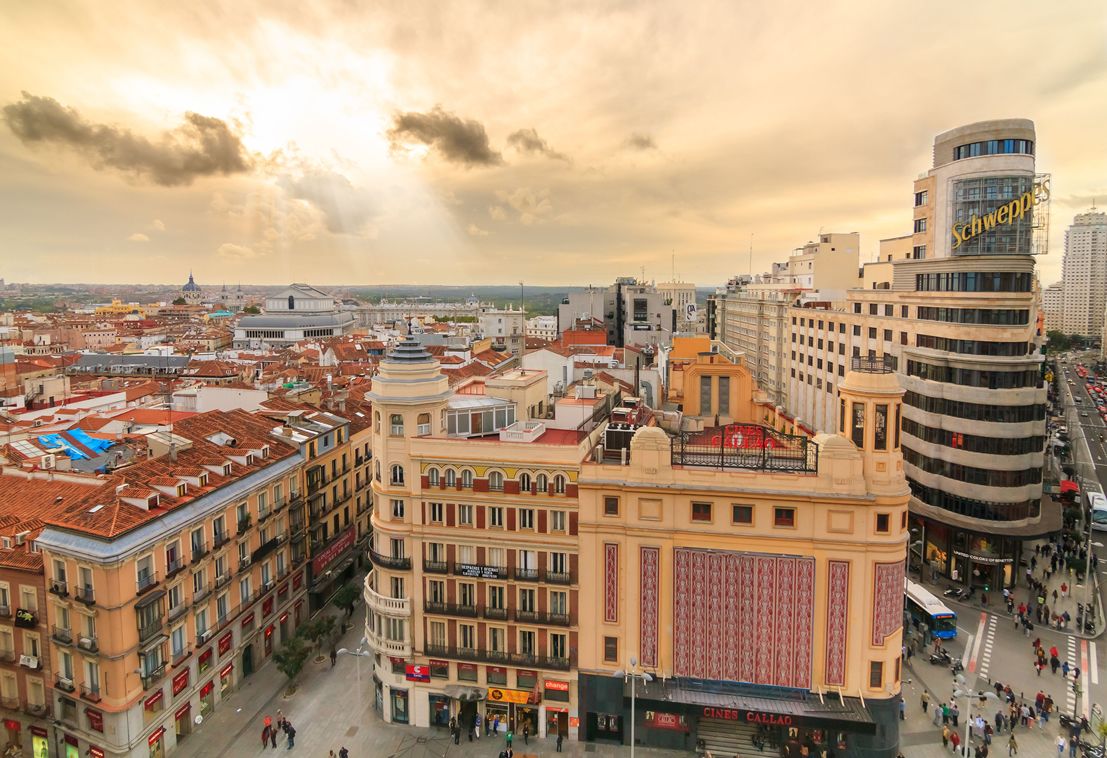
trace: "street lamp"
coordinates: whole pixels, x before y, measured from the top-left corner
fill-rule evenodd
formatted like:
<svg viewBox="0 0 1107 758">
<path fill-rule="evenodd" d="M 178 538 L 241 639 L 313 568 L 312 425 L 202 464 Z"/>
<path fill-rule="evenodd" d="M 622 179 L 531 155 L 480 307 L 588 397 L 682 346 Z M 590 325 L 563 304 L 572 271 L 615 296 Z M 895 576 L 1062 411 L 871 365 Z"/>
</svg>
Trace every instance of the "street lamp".
<svg viewBox="0 0 1107 758">
<path fill-rule="evenodd" d="M 655 679 L 649 672 L 638 671 L 638 659 L 632 655 L 629 660 L 630 666 L 629 670 L 620 669 L 613 673 L 612 677 L 622 678 L 625 683 L 628 679 L 631 683 L 630 741 L 631 758 L 635 755 L 635 712 L 636 684 L 638 679 L 642 679 L 644 686 Z"/>
<path fill-rule="evenodd" d="M 341 648 L 336 651 L 339 654 L 344 654 L 351 655 L 356 657 L 356 676 L 359 704 L 359 718 L 364 708 L 362 690 L 360 682 L 360 658 L 371 655 L 371 653 L 364 649 L 368 642 L 367 637 L 363 636 L 360 641 L 358 649 L 354 651 L 345 648 Z"/>
<path fill-rule="evenodd" d="M 966 715 L 965 734 L 963 743 L 962 754 L 967 756 L 970 739 L 970 729 L 973 722 L 972 713 L 972 699 L 975 698 L 979 701 L 988 700 L 999 700 L 998 696 L 992 691 L 974 691 L 968 687 L 968 683 L 963 675 L 959 674 L 955 678 L 956 684 L 953 694 L 954 699 L 964 697 L 966 702 L 965 717 Z"/>
</svg>

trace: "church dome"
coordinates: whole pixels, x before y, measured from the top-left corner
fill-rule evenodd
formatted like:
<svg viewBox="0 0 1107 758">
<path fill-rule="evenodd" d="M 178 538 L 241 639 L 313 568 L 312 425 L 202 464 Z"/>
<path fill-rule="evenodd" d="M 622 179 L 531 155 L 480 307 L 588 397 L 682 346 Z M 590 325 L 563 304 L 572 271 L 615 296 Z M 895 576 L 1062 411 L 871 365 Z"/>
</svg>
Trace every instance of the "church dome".
<svg viewBox="0 0 1107 758">
<path fill-rule="evenodd" d="M 181 292 L 199 292 L 201 288 L 194 281 L 191 271 L 189 275 L 188 281 L 182 288 Z"/>
</svg>

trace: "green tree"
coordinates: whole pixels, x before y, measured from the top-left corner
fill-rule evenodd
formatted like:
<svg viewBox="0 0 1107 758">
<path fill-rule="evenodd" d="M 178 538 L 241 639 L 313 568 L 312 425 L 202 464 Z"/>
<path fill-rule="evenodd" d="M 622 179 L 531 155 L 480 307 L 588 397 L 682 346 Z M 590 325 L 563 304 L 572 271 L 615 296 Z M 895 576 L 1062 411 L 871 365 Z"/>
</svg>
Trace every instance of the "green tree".
<svg viewBox="0 0 1107 758">
<path fill-rule="evenodd" d="M 302 627 L 301 632 L 303 636 L 312 641 L 313 645 L 318 649 L 322 647 L 324 643 L 330 640 L 336 630 L 336 619 L 332 616 L 322 615 Z"/>
<path fill-rule="evenodd" d="M 242 312 L 245 314 L 254 315 L 260 314 L 260 308 L 255 305 L 251 305 L 244 308 Z"/>
<path fill-rule="evenodd" d="M 356 602 L 358 595 L 358 589 L 352 584 L 345 585 L 336 592 L 332 600 L 332 604 L 336 607 L 346 612 L 347 616 L 352 615 L 353 607 Z"/>
<path fill-rule="evenodd" d="M 172 305 L 179 306 L 186 305 L 186 300 L 182 297 L 177 297 L 172 301 Z"/>
<path fill-rule="evenodd" d="M 293 636 L 285 642 L 283 646 L 273 653 L 277 668 L 288 677 L 290 684 L 300 672 L 311 652 L 310 647 L 298 636 Z"/>
</svg>

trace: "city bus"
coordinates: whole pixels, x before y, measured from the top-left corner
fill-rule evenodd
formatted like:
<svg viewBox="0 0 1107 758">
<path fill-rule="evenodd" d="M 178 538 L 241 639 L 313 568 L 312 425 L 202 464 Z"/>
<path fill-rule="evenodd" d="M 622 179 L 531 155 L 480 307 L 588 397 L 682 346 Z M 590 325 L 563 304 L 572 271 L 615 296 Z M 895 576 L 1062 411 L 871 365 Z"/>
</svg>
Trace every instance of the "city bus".
<svg viewBox="0 0 1107 758">
<path fill-rule="evenodd" d="M 942 639 L 951 639 L 956 637 L 957 625 L 957 617 L 955 612 L 951 610 L 936 597 L 922 586 L 905 578 L 906 610 L 916 624 L 925 623 L 933 636 Z"/>
<path fill-rule="evenodd" d="M 1094 530 L 1107 531 L 1107 498 L 1102 493 L 1096 492 L 1089 492 L 1088 497 L 1091 519 L 1091 528 Z"/>
</svg>

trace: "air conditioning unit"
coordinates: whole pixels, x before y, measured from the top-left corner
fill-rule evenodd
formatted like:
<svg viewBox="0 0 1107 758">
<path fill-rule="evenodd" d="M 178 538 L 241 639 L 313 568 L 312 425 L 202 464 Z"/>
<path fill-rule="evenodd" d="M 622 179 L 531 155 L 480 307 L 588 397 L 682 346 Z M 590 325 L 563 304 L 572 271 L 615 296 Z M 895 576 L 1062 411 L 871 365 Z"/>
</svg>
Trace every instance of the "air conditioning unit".
<svg viewBox="0 0 1107 758">
<path fill-rule="evenodd" d="M 203 632 L 199 637 L 200 644 L 204 644 L 210 640 L 213 634 L 212 630 L 208 630 Z"/>
<path fill-rule="evenodd" d="M 84 637 L 83 636 L 79 638 L 79 645 L 87 649 L 92 649 L 96 647 L 96 643 L 92 638 Z"/>
<path fill-rule="evenodd" d="M 41 463 L 41 467 L 46 470 L 51 470 L 56 468 L 56 455 L 53 453 L 42 455 Z"/>
<path fill-rule="evenodd" d="M 38 669 L 38 657 L 26 655 L 21 655 L 19 661 L 20 665 L 30 669 Z"/>
<path fill-rule="evenodd" d="M 58 684 L 62 686 L 62 688 L 72 691 L 74 688 L 74 684 L 72 680 L 60 675 L 59 675 L 57 679 Z"/>
</svg>

